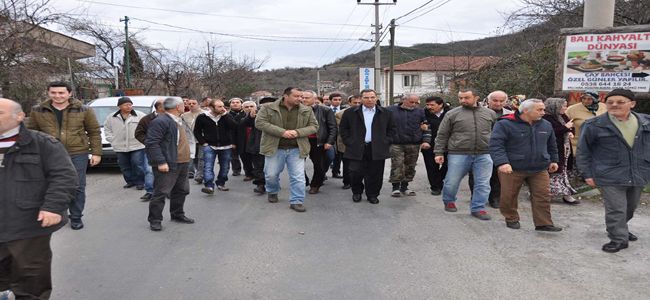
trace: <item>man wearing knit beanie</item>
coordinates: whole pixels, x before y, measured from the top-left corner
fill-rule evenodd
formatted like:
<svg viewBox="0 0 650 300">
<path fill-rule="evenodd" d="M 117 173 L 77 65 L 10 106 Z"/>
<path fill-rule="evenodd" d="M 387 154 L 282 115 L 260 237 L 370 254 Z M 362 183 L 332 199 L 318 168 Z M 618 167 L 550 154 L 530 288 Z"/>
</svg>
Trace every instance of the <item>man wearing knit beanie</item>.
<svg viewBox="0 0 650 300">
<path fill-rule="evenodd" d="M 629 90 L 621 89 L 614 89 L 605 98 L 607 113 L 588 120 L 584 123 L 578 146 L 577 157 L 577 164 L 587 184 L 600 189 L 605 207 L 605 218 L 608 235 L 611 241 L 602 247 L 603 251 L 613 253 L 628 247 L 628 242 L 639 239 L 628 230 L 628 222 L 633 216 L 635 210 L 638 205 L 643 187 L 650 182 L 650 116 L 631 111 L 636 104 L 634 93 Z"/>
</svg>

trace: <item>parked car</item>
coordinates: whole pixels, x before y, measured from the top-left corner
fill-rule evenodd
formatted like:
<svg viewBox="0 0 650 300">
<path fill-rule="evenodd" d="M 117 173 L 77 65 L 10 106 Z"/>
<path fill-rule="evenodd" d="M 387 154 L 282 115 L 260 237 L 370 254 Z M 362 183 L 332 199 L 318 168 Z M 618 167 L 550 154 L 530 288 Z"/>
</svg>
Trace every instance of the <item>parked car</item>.
<svg viewBox="0 0 650 300">
<path fill-rule="evenodd" d="M 120 97 L 109 97 L 103 98 L 96 99 L 88 103 L 88 104 L 94 111 L 101 127 L 102 143 L 103 153 L 100 166 L 106 166 L 117 167 L 117 157 L 112 147 L 105 137 L 103 125 L 108 117 L 118 111 L 117 102 Z M 169 96 L 129 96 L 133 103 L 133 109 L 148 114 L 155 110 L 154 109 L 155 100 L 163 98 L 167 98 Z"/>
</svg>

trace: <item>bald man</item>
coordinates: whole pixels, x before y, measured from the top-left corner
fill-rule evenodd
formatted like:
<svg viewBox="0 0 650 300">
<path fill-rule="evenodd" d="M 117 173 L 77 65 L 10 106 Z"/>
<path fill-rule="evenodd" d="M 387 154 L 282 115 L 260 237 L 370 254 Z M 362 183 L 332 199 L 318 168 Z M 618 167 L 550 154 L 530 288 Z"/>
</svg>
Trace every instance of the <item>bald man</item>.
<svg viewBox="0 0 650 300">
<path fill-rule="evenodd" d="M 71 159 L 63 145 L 55 138 L 44 133 L 27 129 L 23 124 L 25 115 L 18 103 L 8 99 L 0 99 L 0 192 L 0 253 L 0 295 L 12 293 L 19 299 L 48 299 L 52 291 L 51 274 L 51 262 L 52 252 L 50 246 L 51 235 L 67 223 L 67 208 L 75 197 L 78 184 L 78 177 Z"/>
</svg>

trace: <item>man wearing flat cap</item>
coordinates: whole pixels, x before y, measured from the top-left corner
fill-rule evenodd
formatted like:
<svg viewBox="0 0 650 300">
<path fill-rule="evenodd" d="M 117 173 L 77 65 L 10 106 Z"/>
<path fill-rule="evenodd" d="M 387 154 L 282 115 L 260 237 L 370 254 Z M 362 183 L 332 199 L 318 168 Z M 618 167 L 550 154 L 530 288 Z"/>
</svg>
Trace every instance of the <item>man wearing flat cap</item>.
<svg viewBox="0 0 650 300">
<path fill-rule="evenodd" d="M 611 241 L 602 247 L 603 251 L 611 253 L 627 248 L 629 241 L 636 241 L 637 237 L 628 230 L 628 222 L 632 217 L 639 203 L 641 193 L 645 185 L 650 184 L 650 116 L 632 111 L 636 103 L 634 94 L 630 90 L 620 89 L 614 89 L 605 98 L 607 113 L 590 119 L 585 122 L 579 141 L 577 156 L 577 163 L 587 184 L 593 187 L 599 187 L 604 201 L 606 228 Z"/>
<path fill-rule="evenodd" d="M 599 96 L 598 92 L 589 90 L 584 92 L 580 99 L 580 102 L 572 105 L 567 108 L 566 114 L 573 122 L 575 130 L 574 136 L 571 140 L 571 144 L 573 148 L 573 153 L 576 153 L 581 127 L 585 121 L 592 118 L 603 114 L 607 111 L 604 103 L 599 102 Z"/>
<path fill-rule="evenodd" d="M 135 138 L 135 131 L 139 122 L 145 115 L 144 113 L 133 109 L 133 101 L 128 97 L 120 97 L 117 104 L 119 109 L 114 113 L 108 116 L 104 124 L 104 131 L 106 139 L 112 146 L 117 156 L 118 164 L 122 173 L 126 184 L 123 188 L 130 188 L 135 186 L 139 190 L 144 189 L 145 175 L 146 168 L 145 163 L 145 146 Z"/>
</svg>

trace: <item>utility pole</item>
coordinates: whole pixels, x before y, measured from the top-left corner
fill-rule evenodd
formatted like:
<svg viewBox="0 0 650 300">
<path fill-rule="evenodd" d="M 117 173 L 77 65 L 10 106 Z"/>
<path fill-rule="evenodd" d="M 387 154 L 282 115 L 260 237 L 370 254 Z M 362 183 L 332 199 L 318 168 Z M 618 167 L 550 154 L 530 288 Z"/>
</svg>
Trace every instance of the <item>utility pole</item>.
<svg viewBox="0 0 650 300">
<path fill-rule="evenodd" d="M 382 5 L 395 5 L 398 0 L 392 0 L 392 3 L 386 2 L 380 2 L 379 0 L 375 0 L 371 3 L 362 3 L 361 0 L 357 0 L 358 5 L 375 5 L 375 15 L 374 32 L 373 32 L 375 36 L 374 40 L 375 44 L 374 48 L 375 56 L 375 66 L 374 64 L 375 74 L 375 85 L 374 89 L 381 94 L 380 87 L 381 89 L 381 76 L 382 72 L 381 67 L 380 44 L 381 43 L 380 38 L 382 26 L 381 26 L 379 18 L 379 7 Z"/>
<path fill-rule="evenodd" d="M 598 28 L 613 27 L 615 6 L 615 0 L 585 0 L 584 5 L 583 27 L 588 28 Z"/>
<path fill-rule="evenodd" d="M 131 86 L 130 69 L 129 38 L 128 31 L 128 27 L 129 17 L 125 15 L 124 19 L 120 19 L 120 22 L 124 22 L 125 24 L 125 44 L 124 48 L 125 54 L 125 72 L 124 70 L 125 76 L 125 82 L 126 88 L 132 87 Z"/>
<path fill-rule="evenodd" d="M 317 68 L 316 81 L 316 87 L 317 91 L 316 91 L 318 95 L 316 96 L 321 96 L 321 89 L 320 82 L 321 84 L 320 77 L 320 68 Z"/>
<path fill-rule="evenodd" d="M 394 94 L 394 59 L 395 37 L 395 19 L 392 19 L 390 23 L 389 34 L 390 32 L 390 45 L 389 68 L 390 68 L 389 75 L 389 86 L 388 97 L 387 102 L 391 105 L 393 104 Z"/>
</svg>

